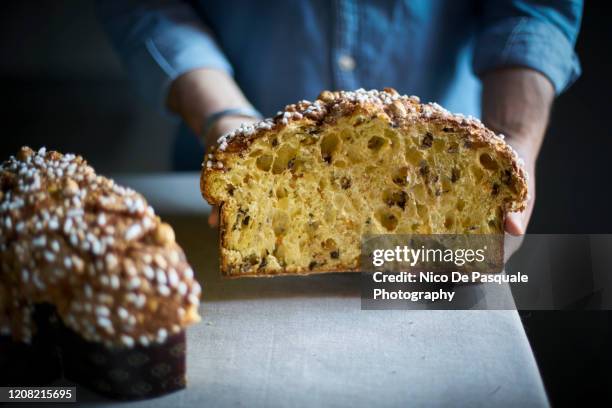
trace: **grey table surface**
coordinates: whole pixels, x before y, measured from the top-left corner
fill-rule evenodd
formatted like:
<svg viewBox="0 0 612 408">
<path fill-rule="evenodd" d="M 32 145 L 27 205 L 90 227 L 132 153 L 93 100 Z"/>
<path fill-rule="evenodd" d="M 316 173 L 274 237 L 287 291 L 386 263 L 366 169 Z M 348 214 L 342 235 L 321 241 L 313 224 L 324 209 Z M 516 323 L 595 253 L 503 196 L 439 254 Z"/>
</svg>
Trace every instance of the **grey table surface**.
<svg viewBox="0 0 612 408">
<path fill-rule="evenodd" d="M 197 173 L 140 176 L 117 176 L 116 180 L 143 193 L 164 219 L 174 226 L 177 236 L 203 285 L 202 322 L 188 329 L 188 389 L 156 399 L 121 403 L 100 399 L 80 386 L 77 393 L 79 401 L 102 407 L 120 405 L 139 407 L 217 407 L 236 406 L 259 407 L 318 407 L 407 406 L 426 407 L 469 406 L 536 407 L 549 405 L 535 360 L 517 312 L 513 310 L 468 310 L 454 311 L 432 310 L 360 310 L 360 274 L 336 274 L 301 277 L 223 280 L 218 273 L 217 233 L 206 226 L 206 214 L 211 210 L 200 197 Z M 485 287 L 465 286 L 463 296 L 472 299 L 479 308 L 499 308 L 498 302 L 512 302 L 510 291 L 505 286 Z"/>
</svg>

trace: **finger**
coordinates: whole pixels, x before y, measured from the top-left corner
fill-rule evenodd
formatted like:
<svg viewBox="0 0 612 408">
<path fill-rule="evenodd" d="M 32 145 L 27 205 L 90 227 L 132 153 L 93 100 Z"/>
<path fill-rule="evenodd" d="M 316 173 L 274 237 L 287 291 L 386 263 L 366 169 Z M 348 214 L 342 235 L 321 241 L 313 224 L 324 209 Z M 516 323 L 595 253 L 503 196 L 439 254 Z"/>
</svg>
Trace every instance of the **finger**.
<svg viewBox="0 0 612 408">
<path fill-rule="evenodd" d="M 507 217 L 505 221 L 505 229 L 509 234 L 517 236 L 525 234 L 524 221 L 524 213 L 511 212 L 513 213 L 508 213 Z"/>
<path fill-rule="evenodd" d="M 208 223 L 211 228 L 214 228 L 218 226 L 219 220 L 219 208 L 218 206 L 214 206 L 211 208 L 211 212 L 208 218 Z"/>
</svg>

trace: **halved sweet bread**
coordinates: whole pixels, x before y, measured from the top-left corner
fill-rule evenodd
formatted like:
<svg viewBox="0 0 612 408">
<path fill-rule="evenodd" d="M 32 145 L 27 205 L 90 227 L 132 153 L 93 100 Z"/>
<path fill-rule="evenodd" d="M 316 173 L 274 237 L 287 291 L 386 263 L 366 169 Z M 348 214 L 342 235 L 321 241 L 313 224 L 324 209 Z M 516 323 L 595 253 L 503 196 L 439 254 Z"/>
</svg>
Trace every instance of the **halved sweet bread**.
<svg viewBox="0 0 612 408">
<path fill-rule="evenodd" d="M 383 91 L 323 92 L 315 102 L 304 101 L 288 106 L 274 118 L 241 128 L 219 139 L 219 146 L 209 150 L 205 159 L 201 182 L 202 193 L 209 203 L 221 206 L 220 237 L 221 267 L 224 274 L 231 277 L 315 273 L 359 270 L 360 244 L 363 234 L 502 233 L 506 212 L 522 210 L 527 196 L 526 175 L 516 154 L 504 140 L 486 128 L 476 119 L 452 114 L 435 104 L 420 104 L 418 98 L 399 95 L 395 90 L 387 88 Z"/>
</svg>

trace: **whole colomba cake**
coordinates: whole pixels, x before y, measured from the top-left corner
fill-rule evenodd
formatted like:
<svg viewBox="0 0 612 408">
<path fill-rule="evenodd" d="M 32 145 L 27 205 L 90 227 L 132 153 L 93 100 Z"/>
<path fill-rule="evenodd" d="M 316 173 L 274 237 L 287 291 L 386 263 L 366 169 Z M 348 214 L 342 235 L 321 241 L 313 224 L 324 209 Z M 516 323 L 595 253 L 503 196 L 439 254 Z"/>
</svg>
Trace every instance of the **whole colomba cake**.
<svg viewBox="0 0 612 408">
<path fill-rule="evenodd" d="M 324 92 L 314 102 L 302 101 L 288 106 L 273 118 L 242 127 L 221 137 L 205 156 L 201 180 L 201 191 L 207 202 L 221 206 L 220 229 L 221 268 L 224 274 L 233 277 L 315 273 L 359 270 L 361 237 L 368 234 L 502 234 L 507 211 L 523 211 L 527 197 L 527 175 L 517 154 L 504 140 L 503 135 L 496 135 L 475 118 L 451 113 L 435 103 L 422 104 L 416 96 L 402 96 L 390 87 L 384 90 Z"/>
<path fill-rule="evenodd" d="M 66 376 L 103 393 L 122 398 L 137 398 L 155 395 L 185 387 L 185 327 L 199 321 L 198 308 L 201 289 L 183 252 L 176 242 L 173 229 L 159 218 L 141 195 L 130 189 L 117 185 L 110 179 L 97 175 L 82 157 L 41 149 L 36 152 L 25 147 L 0 166 L 0 337 L 0 347 L 5 351 L 13 349 L 34 355 L 42 350 L 47 354 L 37 357 L 46 362 L 52 361 L 50 341 L 57 344 Z M 27 373 L 6 366 L 8 354 L 0 358 L 3 381 L 28 382 Z"/>
</svg>

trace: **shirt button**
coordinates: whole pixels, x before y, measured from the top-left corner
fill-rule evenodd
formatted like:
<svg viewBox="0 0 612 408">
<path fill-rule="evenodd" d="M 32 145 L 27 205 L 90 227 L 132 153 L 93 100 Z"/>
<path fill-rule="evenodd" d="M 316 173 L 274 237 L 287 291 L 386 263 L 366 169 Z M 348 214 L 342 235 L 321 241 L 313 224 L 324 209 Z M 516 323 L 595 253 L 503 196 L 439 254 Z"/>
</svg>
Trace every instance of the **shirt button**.
<svg viewBox="0 0 612 408">
<path fill-rule="evenodd" d="M 355 59 L 351 56 L 347 54 L 344 54 L 338 57 L 338 64 L 341 70 L 346 71 L 351 71 L 355 69 L 356 64 Z"/>
</svg>

